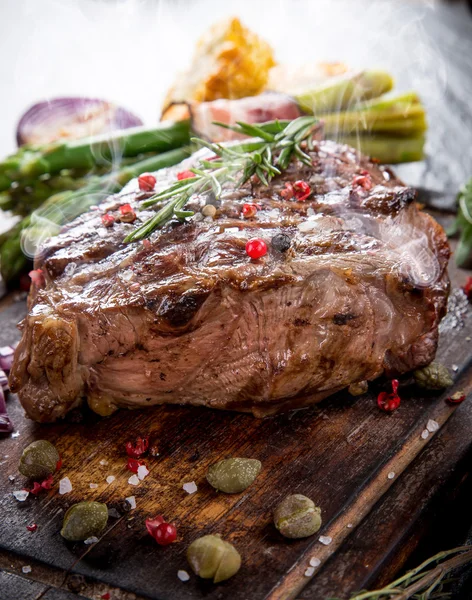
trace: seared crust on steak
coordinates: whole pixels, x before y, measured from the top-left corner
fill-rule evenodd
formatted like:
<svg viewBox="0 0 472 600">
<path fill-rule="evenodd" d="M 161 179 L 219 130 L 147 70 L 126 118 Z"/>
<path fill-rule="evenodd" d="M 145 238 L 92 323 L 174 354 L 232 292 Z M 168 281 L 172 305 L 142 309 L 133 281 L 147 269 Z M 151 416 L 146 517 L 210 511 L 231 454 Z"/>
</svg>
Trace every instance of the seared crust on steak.
<svg viewBox="0 0 472 600">
<path fill-rule="evenodd" d="M 414 190 L 404 186 L 388 168 L 381 167 L 346 146 L 323 140 L 312 151 L 313 169 L 295 162 L 267 188 L 254 180 L 238 190 L 227 184 L 214 220 L 198 215 L 184 223 L 174 221 L 152 234 L 149 241 L 126 244 L 122 241 L 139 223 L 115 223 L 113 227 L 103 228 L 100 219 L 106 210 L 117 216 L 119 204 L 130 203 L 139 215 L 139 195 L 136 184 L 70 224 L 61 234 L 45 242 L 35 266 L 44 270 L 45 288 L 33 290 L 9 382 L 18 395 L 29 417 L 38 421 L 54 421 L 86 398 L 92 409 L 104 416 L 121 407 L 131 408 L 166 403 L 205 405 L 215 408 L 251 411 L 257 416 L 313 403 L 355 382 L 373 379 L 385 373 L 393 376 L 430 363 L 436 352 L 439 321 L 445 313 L 449 282 L 446 269 L 450 251 L 444 231 L 430 216 L 417 209 Z M 314 193 L 305 203 L 284 199 L 280 192 L 295 179 L 308 182 Z M 270 251 L 261 259 L 252 262 L 244 250 L 247 239 L 258 236 L 266 241 Z M 194 156 L 182 165 L 158 174 L 158 190 L 175 180 L 176 173 L 198 160 Z M 281 231 L 292 239 L 288 252 L 276 251 L 270 240 Z M 241 208 L 248 201 L 261 206 L 255 218 L 242 219 Z M 374 185 L 368 190 L 352 182 L 363 171 L 367 171 Z M 199 211 L 207 199 L 194 196 L 189 205 Z M 148 210 L 141 216 L 143 221 L 154 212 Z"/>
</svg>

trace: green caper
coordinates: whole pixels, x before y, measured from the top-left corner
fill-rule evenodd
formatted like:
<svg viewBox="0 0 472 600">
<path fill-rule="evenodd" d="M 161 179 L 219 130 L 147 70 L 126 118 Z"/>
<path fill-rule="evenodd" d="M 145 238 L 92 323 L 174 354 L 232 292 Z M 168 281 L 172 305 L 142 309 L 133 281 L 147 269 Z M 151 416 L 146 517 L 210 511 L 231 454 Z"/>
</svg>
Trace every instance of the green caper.
<svg viewBox="0 0 472 600">
<path fill-rule="evenodd" d="M 362 381 L 354 383 L 353 383 L 349 385 L 348 390 L 349 394 L 356 397 L 356 396 L 360 396 L 366 394 L 368 390 L 368 382 L 366 381 Z"/>
<path fill-rule="evenodd" d="M 37 440 L 28 445 L 23 451 L 19 465 L 19 472 L 23 475 L 30 478 L 38 479 L 46 477 L 56 471 L 57 463 L 61 459 L 54 445 L 45 440 Z"/>
<path fill-rule="evenodd" d="M 85 540 L 93 536 L 97 536 L 105 529 L 108 519 L 108 510 L 106 504 L 97 502 L 81 502 L 70 507 L 65 514 L 61 534 L 64 538 L 70 541 L 80 541 Z"/>
<path fill-rule="evenodd" d="M 427 366 L 414 371 L 413 376 L 417 385 L 425 389 L 438 390 L 444 389 L 453 385 L 453 380 L 447 368 L 439 362 L 432 362 Z"/>
<path fill-rule="evenodd" d="M 319 530 L 321 526 L 321 512 L 320 508 L 316 507 L 312 500 L 305 496 L 300 494 L 294 494 L 286 497 L 276 508 L 274 512 L 274 524 L 283 536 L 290 538 L 302 538 L 311 536 Z"/>
<path fill-rule="evenodd" d="M 218 535 L 207 535 L 197 539 L 191 543 L 187 551 L 187 559 L 191 567 L 195 574 L 205 579 L 213 579 L 214 584 L 225 580 L 237 573 L 241 565 L 241 557 L 233 545 L 225 541 Z"/>
<path fill-rule="evenodd" d="M 228 458 L 220 461 L 210 466 L 206 475 L 208 482 L 216 489 L 228 493 L 240 493 L 253 483 L 262 468 L 261 462 L 255 459 L 239 458 Z"/>
</svg>

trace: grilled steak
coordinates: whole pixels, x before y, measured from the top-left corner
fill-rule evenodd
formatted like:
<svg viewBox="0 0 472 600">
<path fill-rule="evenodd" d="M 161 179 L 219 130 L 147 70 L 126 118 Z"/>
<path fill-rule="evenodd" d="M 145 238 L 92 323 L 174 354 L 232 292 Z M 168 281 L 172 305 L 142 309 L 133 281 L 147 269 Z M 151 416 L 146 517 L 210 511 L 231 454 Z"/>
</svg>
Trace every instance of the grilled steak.
<svg viewBox="0 0 472 600">
<path fill-rule="evenodd" d="M 417 209 L 414 191 L 404 186 L 390 170 L 360 156 L 352 149 L 327 140 L 315 144 L 312 169 L 293 160 L 288 169 L 267 187 L 253 180 L 240 189 L 227 185 L 220 201 L 194 196 L 189 204 L 198 212 L 208 200 L 218 208 L 214 220 L 199 213 L 184 223 L 172 221 L 143 242 L 124 244 L 123 240 L 138 224 L 117 222 L 111 227 L 102 226 L 103 213 L 119 216 L 119 206 L 127 202 L 138 211 L 139 193 L 135 183 L 97 208 L 77 219 L 60 234 L 45 243 L 35 265 L 44 274 L 45 282 L 30 293 L 28 315 L 22 325 L 23 333 L 9 381 L 31 419 L 46 422 L 60 418 L 86 398 L 93 411 L 107 416 L 120 407 L 129 408 L 166 403 L 189 404 L 253 412 L 257 417 L 316 402 L 351 384 L 384 375 L 397 375 L 429 363 L 435 355 L 439 322 L 445 312 L 449 283 L 446 269 L 450 251 L 444 231 L 431 217 Z M 269 251 L 262 259 L 251 260 L 244 249 L 248 239 L 257 237 L 266 241 Z M 198 159 L 194 157 L 177 167 L 158 174 L 158 189 L 162 189 Z M 289 182 L 306 181 L 314 193 L 304 202 L 290 196 Z M 244 202 L 260 205 L 255 216 L 246 220 L 240 213 Z M 142 220 L 154 212 L 147 210 Z"/>
</svg>

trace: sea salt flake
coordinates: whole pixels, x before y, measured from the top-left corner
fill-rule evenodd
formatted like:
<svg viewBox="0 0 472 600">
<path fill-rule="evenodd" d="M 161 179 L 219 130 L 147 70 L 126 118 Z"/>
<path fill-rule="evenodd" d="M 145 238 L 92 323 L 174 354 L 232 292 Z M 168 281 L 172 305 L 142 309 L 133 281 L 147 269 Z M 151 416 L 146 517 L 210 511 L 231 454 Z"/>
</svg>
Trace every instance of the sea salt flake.
<svg viewBox="0 0 472 600">
<path fill-rule="evenodd" d="M 306 577 L 310 577 L 314 574 L 315 570 L 315 568 L 313 567 L 309 567 L 305 570 L 304 574 Z"/>
<path fill-rule="evenodd" d="M 312 557 L 309 562 L 310 566 L 317 568 L 321 563 L 320 559 L 319 559 L 316 557 Z"/>
<path fill-rule="evenodd" d="M 15 480 L 15 476 L 13 475 L 9 475 L 8 477 L 9 481 L 13 483 Z"/>
<path fill-rule="evenodd" d="M 316 214 L 313 208 L 311 208 L 311 207 L 307 209 L 307 216 L 312 216 Z"/>
<path fill-rule="evenodd" d="M 149 471 L 145 465 L 140 465 L 138 468 L 137 475 L 139 480 L 143 480 L 149 473 Z"/>
<path fill-rule="evenodd" d="M 352 523 L 348 523 L 347 526 L 347 528 L 352 528 L 353 526 L 353 524 Z"/>
<path fill-rule="evenodd" d="M 389 472 L 387 476 L 388 478 L 389 479 L 393 479 L 395 477 L 395 473 L 396 472 L 392 471 L 390 472 Z"/>
<path fill-rule="evenodd" d="M 104 459 L 100 460 L 99 464 L 102 466 L 104 466 L 108 465 L 108 461 Z"/>
<path fill-rule="evenodd" d="M 437 421 L 431 419 L 427 421 L 426 429 L 431 433 L 433 433 L 439 429 L 439 425 Z"/>
<path fill-rule="evenodd" d="M 99 541 L 98 537 L 94 536 L 92 536 L 84 540 L 84 544 L 88 545 L 93 544 Z"/>
<path fill-rule="evenodd" d="M 331 544 L 332 540 L 332 537 L 328 536 L 320 536 L 319 539 L 320 543 L 324 544 L 322 545 L 327 545 Z"/>
<path fill-rule="evenodd" d="M 235 233 L 239 232 L 239 228 L 235 227 L 228 227 L 230 228 L 226 228 L 225 231 L 227 233 Z"/>
<path fill-rule="evenodd" d="M 451 367 L 454 372 L 457 372 L 459 369 L 458 365 L 454 364 L 453 363 L 452 367 Z"/>
<path fill-rule="evenodd" d="M 31 573 L 32 569 L 32 567 L 28 565 L 26 565 L 22 567 L 22 572 L 25 574 Z"/>
<path fill-rule="evenodd" d="M 17 490 L 12 493 L 16 500 L 20 502 L 24 502 L 27 498 L 29 496 L 29 492 L 28 492 L 25 490 Z"/>
<path fill-rule="evenodd" d="M 90 483 L 90 488 L 92 489 L 96 489 L 98 488 L 98 484 L 94 483 Z"/>
<path fill-rule="evenodd" d="M 136 507 L 136 501 L 135 496 L 131 496 L 126 498 L 125 497 L 126 503 L 127 501 L 131 508 L 131 509 L 135 509 Z"/>
<path fill-rule="evenodd" d="M 113 483 L 115 481 L 115 477 L 116 476 L 111 475 L 107 476 L 106 481 L 109 484 Z"/>
<path fill-rule="evenodd" d="M 19 431 L 12 433 L 11 437 L 14 438 L 18 438 L 20 435 Z"/>
<path fill-rule="evenodd" d="M 71 262 L 67 264 L 64 270 L 64 273 L 69 276 L 73 274 L 77 268 L 77 264 L 75 262 Z"/>
<path fill-rule="evenodd" d="M 183 570 L 178 570 L 177 575 L 179 579 L 183 582 L 189 581 L 190 577 L 187 571 Z"/>
<path fill-rule="evenodd" d="M 188 494 L 192 494 L 196 492 L 198 488 L 194 481 L 193 481 L 191 482 L 190 482 L 183 484 L 183 488 Z"/>
<path fill-rule="evenodd" d="M 108 513 L 109 517 L 114 518 L 120 518 L 121 516 L 117 509 L 113 508 L 109 508 L 108 511 Z"/>
<path fill-rule="evenodd" d="M 139 485 L 140 481 L 137 475 L 135 474 L 128 479 L 128 483 L 135 486 Z"/>
<path fill-rule="evenodd" d="M 67 477 L 64 478 L 59 481 L 59 494 L 63 495 L 71 492 L 73 488 L 70 479 Z"/>
<path fill-rule="evenodd" d="M 427 439 L 429 435 L 429 433 L 428 429 L 425 429 L 421 434 L 421 438 L 423 439 Z"/>
</svg>

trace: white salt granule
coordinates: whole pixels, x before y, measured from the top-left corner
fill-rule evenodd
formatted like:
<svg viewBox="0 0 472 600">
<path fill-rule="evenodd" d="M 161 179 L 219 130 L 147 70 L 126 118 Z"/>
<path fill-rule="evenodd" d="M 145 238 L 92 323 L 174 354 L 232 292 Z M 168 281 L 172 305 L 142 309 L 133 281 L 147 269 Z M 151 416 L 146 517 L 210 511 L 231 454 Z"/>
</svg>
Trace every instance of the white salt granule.
<svg viewBox="0 0 472 600">
<path fill-rule="evenodd" d="M 391 471 L 392 472 L 389 472 L 387 476 L 389 480 L 390 479 L 393 479 L 395 476 L 395 472 Z"/>
<path fill-rule="evenodd" d="M 316 558 L 317 557 L 312 557 L 309 562 L 310 566 L 317 568 L 321 563 L 320 559 Z"/>
<path fill-rule="evenodd" d="M 429 433 L 428 429 L 425 429 L 421 434 L 421 438 L 423 439 L 427 439 L 429 435 Z"/>
<path fill-rule="evenodd" d="M 59 481 L 59 494 L 63 495 L 71 492 L 73 488 L 70 479 L 67 477 L 64 478 Z"/>
<path fill-rule="evenodd" d="M 430 419 L 429 419 L 427 423 L 426 428 L 431 434 L 439 429 L 439 425 L 437 421 Z"/>
<path fill-rule="evenodd" d="M 137 475 L 135 475 L 137 474 L 133 475 L 128 479 L 128 483 L 135 486 L 139 485 L 140 480 L 139 479 Z"/>
<path fill-rule="evenodd" d="M 84 540 L 84 544 L 88 545 L 93 544 L 99 541 L 98 537 L 94 536 L 92 536 Z"/>
<path fill-rule="evenodd" d="M 90 488 L 92 489 L 96 489 L 98 488 L 98 484 L 94 483 L 90 483 Z"/>
<path fill-rule="evenodd" d="M 192 494 L 196 492 L 198 488 L 194 481 L 191 482 L 183 484 L 183 488 L 188 494 Z"/>
<path fill-rule="evenodd" d="M 143 480 L 149 473 L 149 471 L 145 465 L 141 465 L 138 467 L 137 476 L 139 480 Z"/>
<path fill-rule="evenodd" d="M 190 577 L 187 571 L 183 570 L 179 570 L 177 574 L 178 578 L 183 582 L 189 581 Z"/>
<path fill-rule="evenodd" d="M 109 484 L 113 483 L 115 481 L 115 477 L 116 476 L 111 475 L 107 476 L 106 481 Z"/>
<path fill-rule="evenodd" d="M 17 490 L 12 493 L 16 500 L 20 502 L 24 502 L 27 498 L 29 496 L 29 492 L 28 492 L 25 490 Z"/>
<path fill-rule="evenodd" d="M 136 508 L 136 501 L 135 496 L 131 496 L 124 499 L 128 502 L 132 510 Z"/>
<path fill-rule="evenodd" d="M 305 570 L 304 574 L 306 577 L 310 577 L 314 574 L 315 568 L 313 567 L 309 567 Z"/>
<path fill-rule="evenodd" d="M 22 572 L 25 574 L 31 573 L 32 569 L 31 566 L 27 565 L 26 565 L 22 567 Z"/>
<path fill-rule="evenodd" d="M 332 537 L 328 536 L 320 536 L 319 539 L 320 543 L 324 544 L 322 545 L 327 545 L 331 544 L 332 540 Z"/>
</svg>

